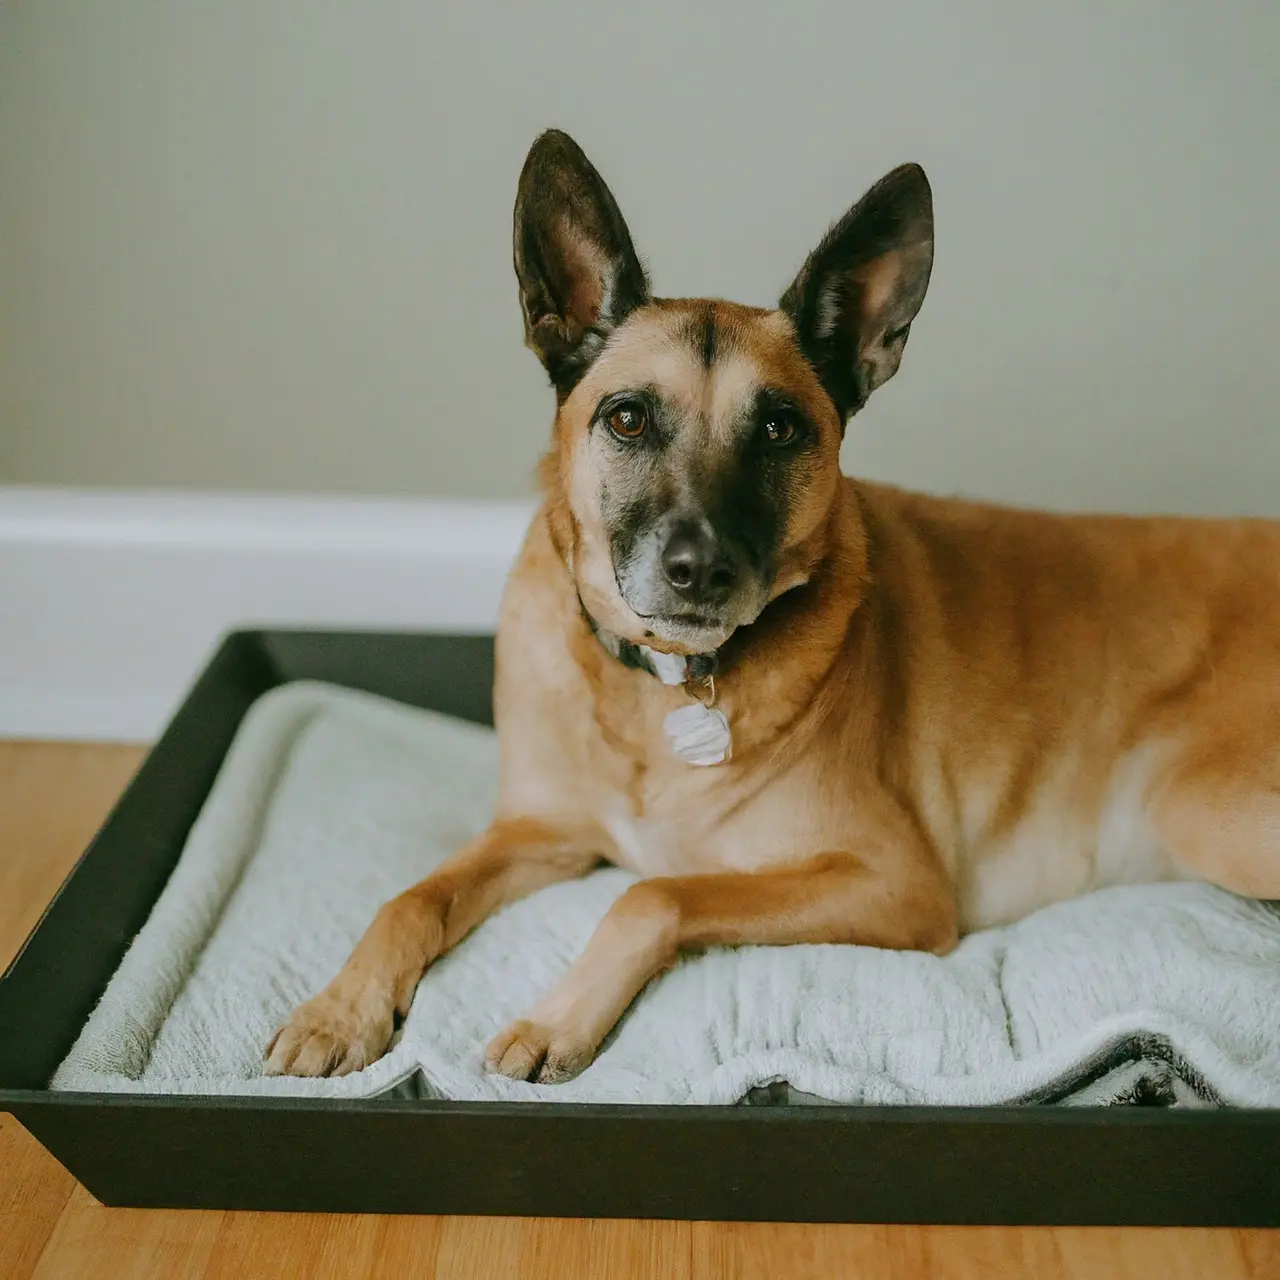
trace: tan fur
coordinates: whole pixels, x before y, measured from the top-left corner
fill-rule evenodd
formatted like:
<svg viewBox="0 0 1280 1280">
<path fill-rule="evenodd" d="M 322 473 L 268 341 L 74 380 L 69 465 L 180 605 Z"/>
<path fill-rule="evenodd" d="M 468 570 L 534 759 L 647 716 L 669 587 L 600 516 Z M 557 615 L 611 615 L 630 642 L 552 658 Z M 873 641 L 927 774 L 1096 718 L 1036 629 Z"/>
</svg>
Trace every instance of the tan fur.
<svg viewBox="0 0 1280 1280">
<path fill-rule="evenodd" d="M 493 831 L 385 909 L 340 976 L 285 1026 L 271 1049 L 268 1069 L 313 1074 L 358 1067 L 380 1053 L 425 966 L 498 904 L 608 858 L 647 877 L 617 902 L 564 984 L 489 1046 L 489 1067 L 520 1078 L 562 1079 L 581 1069 L 634 994 L 684 946 L 835 941 L 946 951 L 958 936 L 1106 884 L 1191 876 L 1249 895 L 1280 897 L 1280 525 L 1264 522 L 1057 516 L 926 497 L 839 476 L 840 422 L 781 314 L 716 303 L 725 354 L 708 372 L 679 336 L 682 323 L 705 302 L 658 302 L 631 316 L 561 406 L 543 479 L 545 499 L 507 588 L 499 629 L 496 705 L 502 762 L 501 802 Z M 802 404 L 821 434 L 790 521 L 770 609 L 726 640 L 717 697 L 733 728 L 732 761 L 694 769 L 671 756 L 661 721 L 688 696 L 607 656 L 580 613 L 578 591 L 601 624 L 632 640 L 657 643 L 618 595 L 599 515 L 587 419 L 602 393 L 643 379 L 701 409 L 712 432 L 754 384 L 781 388 Z"/>
</svg>

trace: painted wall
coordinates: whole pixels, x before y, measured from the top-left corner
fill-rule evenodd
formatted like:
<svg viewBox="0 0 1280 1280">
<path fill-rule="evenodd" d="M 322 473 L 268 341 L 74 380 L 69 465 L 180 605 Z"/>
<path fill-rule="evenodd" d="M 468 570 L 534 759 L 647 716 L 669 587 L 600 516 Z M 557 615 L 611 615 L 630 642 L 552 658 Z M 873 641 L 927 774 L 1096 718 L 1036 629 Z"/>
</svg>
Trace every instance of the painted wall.
<svg viewBox="0 0 1280 1280">
<path fill-rule="evenodd" d="M 615 190 L 659 290 L 772 303 L 823 229 L 879 174 L 905 158 L 924 162 L 935 186 L 938 233 L 935 279 L 897 380 L 878 394 L 849 436 L 847 468 L 925 487 L 1051 505 L 1280 513 L 1280 74 L 1280 4 L 1141 0 L 1033 5 L 1013 0 L 757 5 L 710 3 L 449 5 L 393 0 L 357 5 L 221 0 L 216 5 L 0 1 L 0 481 L 492 496 L 527 494 L 550 421 L 551 396 L 521 338 L 510 259 L 510 206 L 523 153 L 537 130 L 556 123 L 577 135 Z"/>
</svg>

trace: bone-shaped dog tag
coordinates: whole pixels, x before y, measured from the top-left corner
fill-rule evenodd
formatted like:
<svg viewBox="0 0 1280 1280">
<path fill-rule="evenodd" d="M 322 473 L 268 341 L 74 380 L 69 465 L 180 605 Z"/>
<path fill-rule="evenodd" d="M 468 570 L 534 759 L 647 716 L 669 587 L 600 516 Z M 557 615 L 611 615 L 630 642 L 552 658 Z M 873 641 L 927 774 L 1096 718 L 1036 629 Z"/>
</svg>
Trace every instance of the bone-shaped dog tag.
<svg viewBox="0 0 1280 1280">
<path fill-rule="evenodd" d="M 674 710 L 665 718 L 664 729 L 674 755 L 692 765 L 707 766 L 722 763 L 730 756 L 731 738 L 727 717 L 718 709 L 695 701 Z"/>
</svg>

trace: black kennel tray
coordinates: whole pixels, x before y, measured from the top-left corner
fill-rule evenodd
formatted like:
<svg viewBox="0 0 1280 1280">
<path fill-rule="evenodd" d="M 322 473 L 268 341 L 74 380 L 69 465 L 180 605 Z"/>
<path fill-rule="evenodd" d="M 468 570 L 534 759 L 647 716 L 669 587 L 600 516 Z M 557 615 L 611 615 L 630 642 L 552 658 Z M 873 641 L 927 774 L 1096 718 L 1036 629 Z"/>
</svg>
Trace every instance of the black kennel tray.
<svg viewBox="0 0 1280 1280">
<path fill-rule="evenodd" d="M 1163 1109 L 603 1106 L 57 1094 L 45 1088 L 165 883 L 241 719 L 253 701 L 272 687 L 297 678 L 325 679 L 488 723 L 491 713 L 492 639 L 484 637 L 262 631 L 237 633 L 226 639 L 0 984 L 0 1101 L 86 1188 L 106 1204 L 169 1207 L 761 1220 L 1045 1224 L 1280 1225 L 1280 1111 L 1168 1111 Z"/>
</svg>

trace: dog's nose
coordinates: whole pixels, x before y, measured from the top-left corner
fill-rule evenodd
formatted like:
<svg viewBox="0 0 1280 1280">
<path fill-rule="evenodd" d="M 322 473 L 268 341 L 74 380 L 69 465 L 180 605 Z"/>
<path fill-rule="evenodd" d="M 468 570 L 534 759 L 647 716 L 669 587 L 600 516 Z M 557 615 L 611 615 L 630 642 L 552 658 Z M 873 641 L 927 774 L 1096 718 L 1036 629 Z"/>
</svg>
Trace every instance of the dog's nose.
<svg viewBox="0 0 1280 1280">
<path fill-rule="evenodd" d="M 669 538 L 662 555 L 663 570 L 671 587 L 684 598 L 701 603 L 721 604 L 729 597 L 737 578 L 737 567 L 733 557 L 726 552 L 710 532 L 696 525 L 679 526 Z"/>
</svg>

